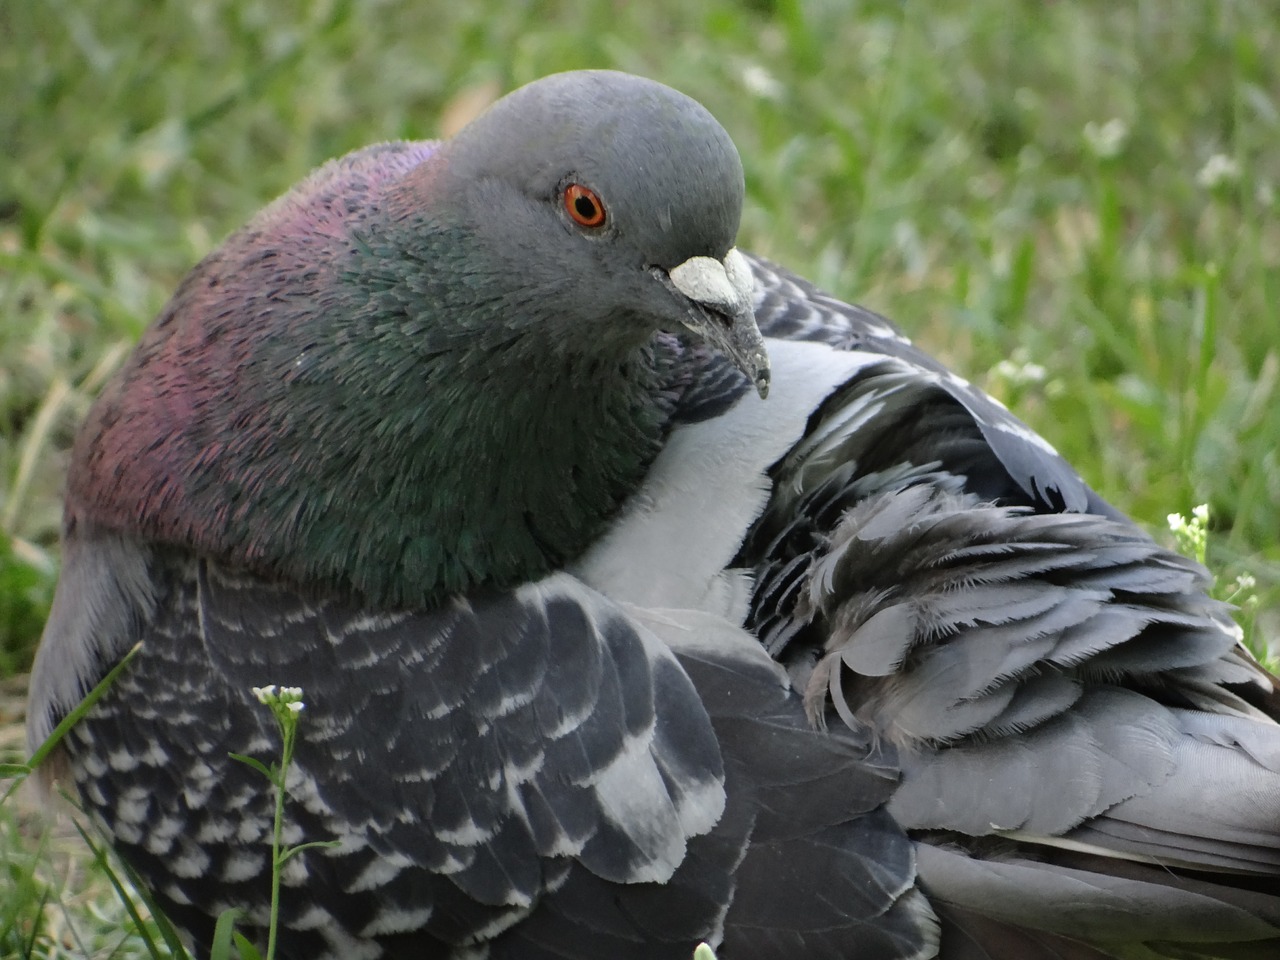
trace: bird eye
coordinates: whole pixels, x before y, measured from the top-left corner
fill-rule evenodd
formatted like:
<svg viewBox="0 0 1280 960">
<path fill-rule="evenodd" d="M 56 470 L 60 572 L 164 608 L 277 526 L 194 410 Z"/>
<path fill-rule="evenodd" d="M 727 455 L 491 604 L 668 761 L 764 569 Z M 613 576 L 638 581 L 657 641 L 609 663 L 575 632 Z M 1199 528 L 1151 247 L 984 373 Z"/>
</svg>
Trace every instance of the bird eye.
<svg viewBox="0 0 1280 960">
<path fill-rule="evenodd" d="M 589 228 L 598 228 L 604 224 L 606 217 L 604 205 L 600 198 L 593 190 L 580 184 L 574 183 L 566 187 L 563 194 L 565 207 L 570 217 L 579 225 Z"/>
</svg>

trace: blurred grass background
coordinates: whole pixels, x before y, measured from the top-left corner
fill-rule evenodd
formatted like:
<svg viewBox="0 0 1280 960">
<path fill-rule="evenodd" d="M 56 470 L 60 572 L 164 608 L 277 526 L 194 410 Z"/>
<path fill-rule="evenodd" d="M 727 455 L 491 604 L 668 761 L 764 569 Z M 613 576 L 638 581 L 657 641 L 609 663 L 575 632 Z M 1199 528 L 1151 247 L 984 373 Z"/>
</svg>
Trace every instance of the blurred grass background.
<svg viewBox="0 0 1280 960">
<path fill-rule="evenodd" d="M 435 137 L 500 93 L 554 70 L 603 65 L 649 75 L 693 95 L 717 114 L 741 148 L 749 185 L 740 243 L 896 320 L 920 343 L 996 395 L 1050 439 L 1107 498 L 1159 533 L 1167 513 L 1208 501 L 1214 517 L 1209 562 L 1227 579 L 1244 570 L 1257 576 L 1265 621 L 1280 595 L 1280 204 L 1280 18 L 1270 0 L 1083 2 L 758 0 L 525 2 L 480 0 L 46 0 L 0 4 L 0 540 L 0 677 L 27 669 L 56 578 L 60 489 L 72 432 L 94 394 L 188 268 L 254 211 L 325 159 L 378 139 Z M 0 901 L 0 955 L 8 930 L 24 931 L 46 956 L 95 954 L 107 948 L 34 933 L 30 900 Z M 12 878 L 38 875 L 46 857 L 0 831 L 0 856 Z M 0 721 L 20 719 L 20 695 L 0 707 Z M 61 877 L 54 895 L 75 898 L 84 887 Z M 0 749 L 21 753 L 13 736 Z"/>
</svg>

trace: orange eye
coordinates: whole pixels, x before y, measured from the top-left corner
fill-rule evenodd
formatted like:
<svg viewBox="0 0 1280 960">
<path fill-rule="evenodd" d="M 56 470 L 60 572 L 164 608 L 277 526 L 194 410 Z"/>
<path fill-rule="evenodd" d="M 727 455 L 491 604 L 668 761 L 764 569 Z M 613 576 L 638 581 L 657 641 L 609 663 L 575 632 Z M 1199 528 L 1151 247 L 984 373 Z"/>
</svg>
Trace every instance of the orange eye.
<svg viewBox="0 0 1280 960">
<path fill-rule="evenodd" d="M 598 195 L 588 187 L 575 183 L 567 186 L 563 193 L 565 207 L 570 217 L 579 225 L 589 228 L 598 228 L 604 224 L 606 217 L 604 205 Z"/>
</svg>

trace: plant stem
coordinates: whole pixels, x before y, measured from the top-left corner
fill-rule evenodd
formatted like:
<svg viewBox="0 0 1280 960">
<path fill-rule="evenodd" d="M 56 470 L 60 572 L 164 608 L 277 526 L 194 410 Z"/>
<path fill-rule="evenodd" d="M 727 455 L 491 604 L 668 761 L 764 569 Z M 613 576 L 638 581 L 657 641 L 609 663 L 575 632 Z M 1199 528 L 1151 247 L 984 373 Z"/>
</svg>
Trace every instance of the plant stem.
<svg viewBox="0 0 1280 960">
<path fill-rule="evenodd" d="M 296 735 L 296 723 L 282 725 L 283 746 L 280 766 L 274 779 L 276 789 L 272 844 L 272 866 L 271 907 L 266 960 L 274 960 L 279 914 L 279 899 L 281 878 L 285 856 L 282 851 L 283 816 L 286 791 L 285 781 L 292 759 Z"/>
</svg>

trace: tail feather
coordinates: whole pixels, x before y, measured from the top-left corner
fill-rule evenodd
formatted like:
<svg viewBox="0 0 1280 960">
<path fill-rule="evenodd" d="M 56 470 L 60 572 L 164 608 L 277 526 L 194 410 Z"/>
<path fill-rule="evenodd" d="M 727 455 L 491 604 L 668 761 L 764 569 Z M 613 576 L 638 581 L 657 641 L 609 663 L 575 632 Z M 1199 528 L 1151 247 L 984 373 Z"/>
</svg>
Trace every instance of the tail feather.
<svg viewBox="0 0 1280 960">
<path fill-rule="evenodd" d="M 916 848 L 921 883 L 943 924 L 941 960 L 983 957 L 1045 958 L 1134 956 L 1223 958 L 1280 955 L 1280 899 L 1265 888 L 1276 881 L 1227 874 L 1193 875 L 1155 865 L 1068 851 L 1042 851 L 1054 860 L 1034 860 L 1017 848 L 986 856 L 922 841 Z M 1070 953 L 1058 939 L 1093 944 Z M 988 953 L 964 943 L 972 934 Z M 1024 952 L 1007 952 L 1003 945 L 1021 943 Z M 1034 952 L 1026 945 L 1043 942 Z"/>
</svg>

